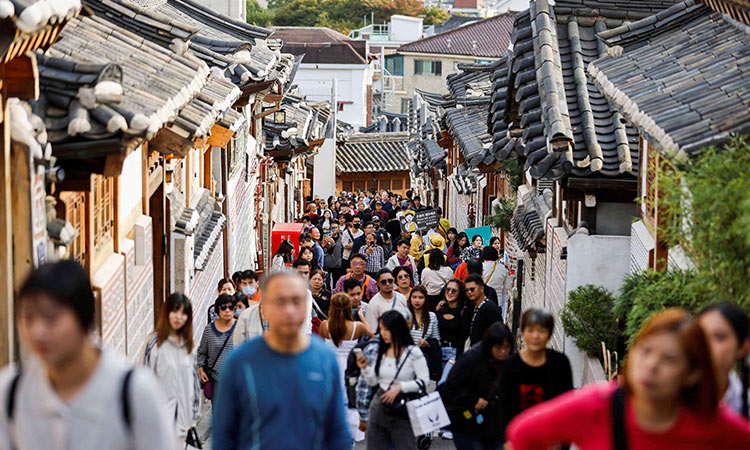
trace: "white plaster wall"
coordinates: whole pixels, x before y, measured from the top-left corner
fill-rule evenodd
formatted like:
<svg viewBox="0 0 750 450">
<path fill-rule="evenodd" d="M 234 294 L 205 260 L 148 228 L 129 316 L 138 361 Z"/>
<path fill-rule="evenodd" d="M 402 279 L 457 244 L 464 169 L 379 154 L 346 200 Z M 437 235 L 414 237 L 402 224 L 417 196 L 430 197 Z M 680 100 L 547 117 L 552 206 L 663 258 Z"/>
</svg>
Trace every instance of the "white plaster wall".
<svg viewBox="0 0 750 450">
<path fill-rule="evenodd" d="M 584 235 L 578 234 L 568 238 L 568 266 L 566 284 L 566 302 L 568 293 L 578 287 L 587 284 L 593 284 L 602 286 L 616 295 L 622 285 L 624 277 L 630 271 L 630 256 L 631 240 L 629 236 Z M 596 371 L 596 364 L 575 346 L 573 340 L 566 336 L 565 341 L 565 353 L 570 358 L 574 382 L 577 387 L 590 382 L 603 380 L 603 372 Z"/>
<path fill-rule="evenodd" d="M 126 157 L 119 180 L 120 185 L 119 194 L 119 216 L 122 221 L 126 220 L 135 209 L 138 208 L 142 200 L 142 148 L 139 147 Z"/>
<path fill-rule="evenodd" d="M 352 102 L 343 104 L 343 111 L 338 111 L 337 119 L 351 124 L 356 127 L 367 125 L 367 90 L 369 69 L 369 65 L 305 64 L 301 64 L 294 81 L 299 87 L 300 93 L 306 95 L 309 100 L 316 101 L 330 101 L 332 97 L 332 87 L 333 79 L 337 78 L 337 102 Z"/>
<path fill-rule="evenodd" d="M 626 236 L 587 235 L 577 234 L 568 239 L 568 267 L 566 285 L 566 292 L 569 292 L 580 286 L 587 284 L 594 284 L 602 286 L 615 294 L 619 291 L 625 276 L 629 271 L 630 263 L 630 237 Z"/>
<path fill-rule="evenodd" d="M 314 157 L 313 176 L 313 191 L 314 195 L 318 195 L 322 198 L 326 198 L 331 195 L 335 195 L 335 189 L 336 177 L 335 164 L 336 146 L 335 139 L 330 138 L 326 139 L 319 151 Z"/>
<path fill-rule="evenodd" d="M 401 42 L 413 42 L 422 38 L 423 20 L 424 19 L 398 15 L 393 15 L 390 19 L 390 40 Z"/>
<path fill-rule="evenodd" d="M 245 0 L 195 0 L 197 3 L 210 8 L 219 13 L 230 17 L 237 20 L 245 21 L 246 13 L 246 7 Z M 260 6 L 267 7 L 267 0 L 260 0 Z"/>
</svg>

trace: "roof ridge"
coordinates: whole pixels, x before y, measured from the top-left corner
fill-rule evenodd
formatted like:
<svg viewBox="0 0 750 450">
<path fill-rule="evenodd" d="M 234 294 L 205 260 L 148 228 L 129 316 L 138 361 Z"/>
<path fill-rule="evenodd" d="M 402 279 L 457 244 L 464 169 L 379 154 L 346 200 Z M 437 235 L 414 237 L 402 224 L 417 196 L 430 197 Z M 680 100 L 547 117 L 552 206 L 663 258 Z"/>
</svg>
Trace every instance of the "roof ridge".
<svg viewBox="0 0 750 450">
<path fill-rule="evenodd" d="M 471 22 L 465 25 L 430 36 L 425 37 L 415 41 L 410 42 L 401 46 L 399 51 L 411 45 L 430 41 L 451 34 L 460 32 L 488 22 L 511 16 L 515 19 L 516 12 L 509 11 L 505 13 L 479 20 Z"/>
</svg>

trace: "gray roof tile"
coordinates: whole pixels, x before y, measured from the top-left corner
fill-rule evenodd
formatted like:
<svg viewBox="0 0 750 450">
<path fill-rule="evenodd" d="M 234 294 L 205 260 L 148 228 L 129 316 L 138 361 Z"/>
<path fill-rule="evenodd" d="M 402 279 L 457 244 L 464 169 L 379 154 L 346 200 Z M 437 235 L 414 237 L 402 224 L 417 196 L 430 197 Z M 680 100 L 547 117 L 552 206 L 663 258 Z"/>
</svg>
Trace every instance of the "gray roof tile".
<svg viewBox="0 0 750 450">
<path fill-rule="evenodd" d="M 336 163 L 336 171 L 342 173 L 354 173 L 400 171 L 410 170 L 409 159 L 409 154 L 407 149 L 408 133 L 398 133 L 357 133 L 346 136 L 337 144 Z"/>
</svg>

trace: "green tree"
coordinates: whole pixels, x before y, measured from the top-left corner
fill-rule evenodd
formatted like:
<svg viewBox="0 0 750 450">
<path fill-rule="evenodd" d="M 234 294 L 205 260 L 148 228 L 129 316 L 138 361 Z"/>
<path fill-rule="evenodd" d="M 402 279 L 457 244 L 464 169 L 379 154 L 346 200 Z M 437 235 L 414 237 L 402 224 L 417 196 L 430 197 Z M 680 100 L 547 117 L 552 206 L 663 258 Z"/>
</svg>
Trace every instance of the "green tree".
<svg viewBox="0 0 750 450">
<path fill-rule="evenodd" d="M 493 209 L 493 214 L 487 217 L 487 223 L 491 226 L 502 230 L 505 232 L 509 232 L 511 228 L 511 222 L 514 211 L 516 207 L 516 200 L 513 198 L 505 198 L 501 197 L 495 205 Z"/>
<path fill-rule="evenodd" d="M 701 154 L 682 164 L 673 163 L 671 170 L 661 171 L 659 180 L 662 199 L 661 208 L 671 220 L 667 221 L 667 237 L 670 248 L 679 245 L 691 259 L 714 300 L 727 300 L 736 302 L 750 312 L 750 176 L 750 136 L 734 137 L 721 148 L 710 147 L 702 150 Z"/>
<path fill-rule="evenodd" d="M 603 358 L 601 343 L 604 342 L 608 349 L 614 349 L 617 329 L 613 308 L 615 304 L 615 299 L 612 293 L 600 286 L 589 284 L 575 289 L 568 294 L 568 301 L 561 313 L 561 320 L 566 333 L 573 338 L 577 346 L 586 353 L 592 356 Z"/>
<path fill-rule="evenodd" d="M 424 15 L 424 19 L 423 23 L 426 25 L 437 25 L 442 23 L 446 21 L 451 15 L 446 11 L 437 7 L 430 7 L 428 8 L 424 8 L 421 15 Z"/>
<path fill-rule="evenodd" d="M 260 6 L 257 0 L 246 0 L 246 21 L 251 24 L 263 27 L 268 27 L 272 25 L 275 15 L 273 11 Z"/>
</svg>

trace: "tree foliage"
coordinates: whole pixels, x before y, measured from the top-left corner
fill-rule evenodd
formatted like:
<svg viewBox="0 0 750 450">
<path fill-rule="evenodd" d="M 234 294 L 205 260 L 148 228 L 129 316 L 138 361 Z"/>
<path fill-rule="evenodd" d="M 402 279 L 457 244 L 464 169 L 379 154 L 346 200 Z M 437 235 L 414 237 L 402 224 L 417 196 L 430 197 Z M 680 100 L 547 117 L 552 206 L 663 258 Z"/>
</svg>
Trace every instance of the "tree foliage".
<svg viewBox="0 0 750 450">
<path fill-rule="evenodd" d="M 512 216 L 516 206 L 516 200 L 513 198 L 508 198 L 500 197 L 497 204 L 494 205 L 493 214 L 487 217 L 487 223 L 491 226 L 502 230 L 509 233 L 511 224 Z"/>
<path fill-rule="evenodd" d="M 678 307 L 696 313 L 713 299 L 710 288 L 705 281 L 705 277 L 693 270 L 678 270 L 674 269 L 664 272 L 660 272 L 649 270 L 628 275 L 622 287 L 613 312 L 619 318 L 626 318 L 625 335 L 629 337 L 629 343 L 636 336 L 641 327 L 650 316 L 657 312 L 670 307 Z"/>
<path fill-rule="evenodd" d="M 701 154 L 680 165 L 674 164 L 672 170 L 660 172 L 659 188 L 663 203 L 659 205 L 671 220 L 667 221 L 667 238 L 670 248 L 679 245 L 695 265 L 697 271 L 711 293 L 712 299 L 734 301 L 750 312 L 750 175 L 750 137 L 735 136 L 722 148 L 708 147 Z"/>
<path fill-rule="evenodd" d="M 615 298 L 612 293 L 600 286 L 589 284 L 577 288 L 568 294 L 569 299 L 561 313 L 561 320 L 566 334 L 573 338 L 579 348 L 591 356 L 603 358 L 601 344 L 603 341 L 611 350 L 615 345 L 617 325 L 614 312 Z"/>
<path fill-rule="evenodd" d="M 248 22 L 265 26 L 273 25 L 284 26 L 322 26 L 330 28 L 345 34 L 364 25 L 364 18 L 369 22 L 373 20 L 377 23 L 386 23 L 392 15 L 397 14 L 415 17 L 423 17 L 425 25 L 440 24 L 450 16 L 447 12 L 436 8 L 424 8 L 421 2 L 417 0 L 269 0 L 269 9 L 262 8 L 257 4 L 257 0 L 247 0 Z"/>
</svg>

